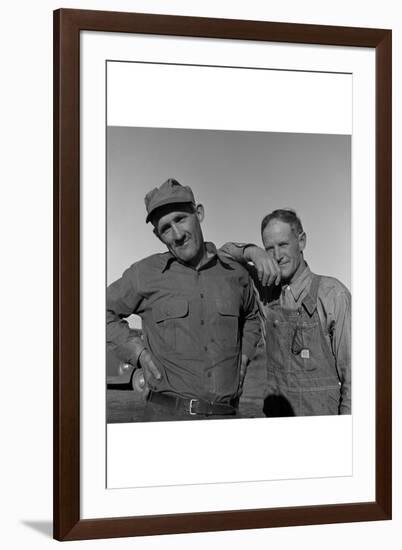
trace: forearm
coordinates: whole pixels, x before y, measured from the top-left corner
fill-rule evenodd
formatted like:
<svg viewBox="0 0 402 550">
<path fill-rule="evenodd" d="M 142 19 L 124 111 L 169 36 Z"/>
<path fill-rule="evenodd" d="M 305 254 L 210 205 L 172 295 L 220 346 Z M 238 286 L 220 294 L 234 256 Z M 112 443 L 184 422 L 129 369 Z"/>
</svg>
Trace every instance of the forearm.
<svg viewBox="0 0 402 550">
<path fill-rule="evenodd" d="M 335 323 L 333 335 L 333 344 L 338 374 L 340 380 L 341 386 L 340 414 L 351 414 L 351 300 L 350 293 L 345 292 L 337 297 L 335 309 Z"/>
<path fill-rule="evenodd" d="M 337 357 L 337 365 L 338 375 L 340 380 L 341 386 L 340 390 L 341 395 L 339 411 L 340 414 L 351 414 L 351 369 L 350 346 L 345 342 L 343 347 L 341 347 Z"/>
<path fill-rule="evenodd" d="M 107 344 L 108 349 L 113 350 L 116 355 L 121 361 L 132 364 L 133 366 L 137 366 L 138 359 L 145 346 L 143 341 L 136 331 L 130 329 L 127 322 L 123 320 L 112 320 L 109 314 L 109 319 L 106 330 Z"/>
<path fill-rule="evenodd" d="M 138 269 L 138 265 L 134 264 L 130 268 L 126 270 L 121 278 L 110 285 L 107 290 L 106 301 L 107 308 L 106 315 L 106 331 L 107 345 L 109 349 L 113 350 L 122 361 L 130 363 L 135 366 L 137 363 L 139 355 L 144 348 L 143 340 L 138 336 L 138 332 L 131 329 L 125 319 L 132 314 L 139 311 L 142 298 L 140 287 Z"/>
<path fill-rule="evenodd" d="M 350 414 L 351 414 L 351 385 L 346 383 L 343 383 L 341 389 L 341 397 L 340 408 L 339 410 L 341 415 Z"/>
<path fill-rule="evenodd" d="M 245 243 L 227 242 L 220 248 L 220 252 L 221 252 L 229 258 L 238 262 L 242 264 L 245 264 L 251 260 L 249 252 L 249 248 L 256 246 L 256 245 L 249 243 Z"/>
<path fill-rule="evenodd" d="M 341 393 L 340 408 L 339 410 L 340 414 L 351 414 L 351 367 L 350 354 L 348 353 L 337 359 L 337 366 L 341 384 Z"/>
<path fill-rule="evenodd" d="M 274 285 L 279 285 L 281 278 L 281 271 L 274 257 L 263 249 L 253 244 L 247 243 L 225 243 L 220 251 L 229 258 L 245 265 L 251 262 L 253 265 L 253 278 L 258 281 L 262 288 L 268 286 Z"/>
</svg>

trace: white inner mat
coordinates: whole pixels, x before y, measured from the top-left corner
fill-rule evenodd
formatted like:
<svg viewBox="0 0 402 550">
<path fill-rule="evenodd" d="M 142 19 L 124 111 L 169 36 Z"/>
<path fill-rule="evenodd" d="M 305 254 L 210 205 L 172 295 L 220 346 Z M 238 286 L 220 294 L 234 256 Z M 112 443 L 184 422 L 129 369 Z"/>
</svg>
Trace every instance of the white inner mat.
<svg viewBox="0 0 402 550">
<path fill-rule="evenodd" d="M 82 36 L 81 124 L 82 162 L 81 171 L 82 283 L 81 320 L 81 445 L 81 506 L 83 518 L 120 516 L 364 501 L 374 499 L 375 312 L 374 125 L 374 56 L 371 50 L 360 49 L 281 45 L 247 42 L 147 37 L 84 32 Z M 236 420 L 113 425 L 105 426 L 105 302 L 105 60 L 118 60 L 208 64 L 354 73 L 324 75 L 311 72 L 258 71 L 196 67 L 176 67 L 130 63 L 108 63 L 108 121 L 110 125 L 175 127 L 350 134 L 353 125 L 352 193 L 353 389 L 353 417 Z M 164 76 L 172 69 L 177 75 L 190 69 L 192 77 L 172 82 L 174 92 L 166 94 Z M 233 89 L 234 79 L 241 73 L 244 84 Z"/>
</svg>

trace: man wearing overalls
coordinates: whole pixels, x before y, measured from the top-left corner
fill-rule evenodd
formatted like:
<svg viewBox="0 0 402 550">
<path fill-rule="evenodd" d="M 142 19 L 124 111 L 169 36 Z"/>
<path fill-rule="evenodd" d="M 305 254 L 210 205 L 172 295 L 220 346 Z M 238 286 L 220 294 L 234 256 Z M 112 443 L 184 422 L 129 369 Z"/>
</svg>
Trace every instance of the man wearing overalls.
<svg viewBox="0 0 402 550">
<path fill-rule="evenodd" d="M 223 247 L 226 253 L 240 261 L 252 261 L 258 273 L 259 281 L 257 285 L 262 303 L 265 329 L 268 386 L 264 406 L 266 416 L 298 416 L 351 414 L 351 295 L 347 288 L 336 278 L 313 274 L 302 255 L 306 244 L 306 236 L 300 220 L 293 210 L 274 210 L 262 220 L 261 231 L 265 251 L 253 245 L 247 246 L 229 243 Z"/>
</svg>

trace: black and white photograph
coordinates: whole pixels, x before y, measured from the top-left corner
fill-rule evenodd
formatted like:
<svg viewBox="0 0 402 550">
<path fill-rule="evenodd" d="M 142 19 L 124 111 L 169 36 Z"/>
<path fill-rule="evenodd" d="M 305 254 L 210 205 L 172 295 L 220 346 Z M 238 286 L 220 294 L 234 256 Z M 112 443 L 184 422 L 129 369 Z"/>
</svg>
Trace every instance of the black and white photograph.
<svg viewBox="0 0 402 550">
<path fill-rule="evenodd" d="M 107 126 L 107 349 L 107 423 L 190 420 L 342 415 L 351 415 L 351 135 L 344 135 Z"/>
</svg>

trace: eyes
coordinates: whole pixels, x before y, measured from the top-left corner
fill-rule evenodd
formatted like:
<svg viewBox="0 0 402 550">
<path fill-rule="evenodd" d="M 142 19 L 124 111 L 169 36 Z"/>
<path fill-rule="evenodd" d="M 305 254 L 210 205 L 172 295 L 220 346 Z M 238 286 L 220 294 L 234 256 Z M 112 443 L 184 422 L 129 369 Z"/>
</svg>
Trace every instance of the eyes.
<svg viewBox="0 0 402 550">
<path fill-rule="evenodd" d="M 288 247 L 290 243 L 286 241 L 285 241 L 278 243 L 277 246 L 279 250 L 284 250 Z M 266 247 L 265 248 L 266 252 L 271 254 L 274 252 L 275 248 L 275 247 L 271 245 Z"/>
<path fill-rule="evenodd" d="M 161 224 L 160 228 L 159 229 L 159 234 L 162 235 L 167 235 L 172 228 L 173 225 L 177 224 L 181 224 L 185 222 L 187 220 L 188 216 L 185 214 L 178 214 L 174 219 L 166 223 Z"/>
</svg>

